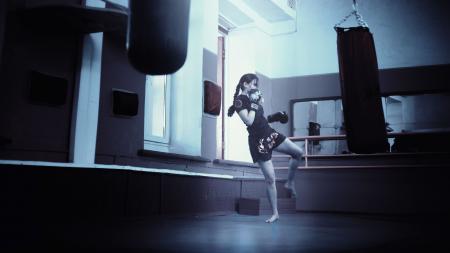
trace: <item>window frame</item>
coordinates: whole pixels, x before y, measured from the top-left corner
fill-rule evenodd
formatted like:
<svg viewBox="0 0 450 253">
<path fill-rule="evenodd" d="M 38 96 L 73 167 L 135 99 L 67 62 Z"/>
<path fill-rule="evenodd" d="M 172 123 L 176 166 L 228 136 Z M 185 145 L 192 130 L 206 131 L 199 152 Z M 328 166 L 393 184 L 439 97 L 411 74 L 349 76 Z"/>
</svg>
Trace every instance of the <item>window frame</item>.
<svg viewBox="0 0 450 253">
<path fill-rule="evenodd" d="M 152 107 L 149 103 L 153 101 L 149 86 L 152 85 L 155 76 L 147 75 L 145 85 L 145 94 L 144 133 L 144 144 L 145 148 L 151 150 L 155 149 L 158 150 L 157 146 L 158 147 L 168 147 L 170 143 L 170 128 L 171 106 L 171 75 L 163 75 L 165 78 L 165 109 L 166 115 L 165 120 L 164 135 L 163 137 L 155 136 L 150 133 L 150 127 L 152 123 L 152 110 L 147 110 Z"/>
</svg>

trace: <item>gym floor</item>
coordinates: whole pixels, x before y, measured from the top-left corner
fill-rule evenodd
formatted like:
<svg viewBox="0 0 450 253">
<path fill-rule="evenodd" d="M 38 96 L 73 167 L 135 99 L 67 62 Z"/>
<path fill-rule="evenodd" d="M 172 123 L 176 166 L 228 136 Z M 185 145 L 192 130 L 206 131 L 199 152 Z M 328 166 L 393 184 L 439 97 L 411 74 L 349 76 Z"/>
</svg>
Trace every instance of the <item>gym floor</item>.
<svg viewBox="0 0 450 253">
<path fill-rule="evenodd" d="M 2 219 L 0 239 L 1 251 L 53 249 L 62 252 L 104 251 L 109 252 L 248 252 L 419 252 L 449 252 L 448 233 L 449 218 L 433 215 L 426 217 L 409 216 L 409 217 L 328 213 L 310 213 L 298 212 L 294 214 L 283 214 L 278 222 L 271 224 L 264 223 L 265 216 L 251 216 L 235 214 L 192 216 L 159 216 L 150 218 L 117 220 L 112 218 L 90 219 L 77 219 L 69 220 L 64 218 L 42 219 Z"/>
</svg>

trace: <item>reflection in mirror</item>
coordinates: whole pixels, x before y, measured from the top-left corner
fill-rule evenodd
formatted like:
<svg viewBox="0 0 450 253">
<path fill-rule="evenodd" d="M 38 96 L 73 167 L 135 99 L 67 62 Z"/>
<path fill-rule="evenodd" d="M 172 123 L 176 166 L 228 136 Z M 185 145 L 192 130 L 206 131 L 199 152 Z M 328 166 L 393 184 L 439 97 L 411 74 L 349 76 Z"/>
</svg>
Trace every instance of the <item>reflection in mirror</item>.
<svg viewBox="0 0 450 253">
<path fill-rule="evenodd" d="M 418 95 L 396 96 L 383 97 L 383 106 L 386 122 L 388 122 L 390 127 L 396 132 L 420 131 L 437 130 L 444 130 L 450 128 L 450 117 L 447 116 L 450 108 L 450 94 L 440 93 L 442 94 L 424 94 Z"/>
<path fill-rule="evenodd" d="M 386 122 L 386 130 L 389 132 L 413 132 L 436 131 L 450 131 L 450 117 L 447 116 L 450 109 L 450 93 L 440 93 L 438 94 L 396 95 L 382 97 L 383 110 Z M 293 136 L 323 135 L 336 135 L 345 134 L 345 125 L 343 119 L 343 111 L 341 99 L 337 98 L 322 100 L 303 100 L 294 103 L 292 108 L 293 116 L 293 127 L 292 132 Z M 339 140 L 337 141 L 315 141 L 310 143 L 308 153 L 311 154 L 339 154 L 348 153 L 347 145 L 345 140 Z M 390 137 L 389 142 L 392 147 L 394 139 Z M 297 143 L 303 146 L 304 142 Z"/>
<path fill-rule="evenodd" d="M 332 99 L 328 100 L 304 101 L 294 103 L 293 108 L 293 136 L 324 135 L 337 135 L 344 134 L 342 126 L 343 118 L 343 113 L 341 99 Z M 314 141 L 310 143 L 308 153 L 313 154 L 334 154 L 343 152 L 347 149 L 345 141 Z M 299 142 L 302 147 L 305 142 Z"/>
</svg>

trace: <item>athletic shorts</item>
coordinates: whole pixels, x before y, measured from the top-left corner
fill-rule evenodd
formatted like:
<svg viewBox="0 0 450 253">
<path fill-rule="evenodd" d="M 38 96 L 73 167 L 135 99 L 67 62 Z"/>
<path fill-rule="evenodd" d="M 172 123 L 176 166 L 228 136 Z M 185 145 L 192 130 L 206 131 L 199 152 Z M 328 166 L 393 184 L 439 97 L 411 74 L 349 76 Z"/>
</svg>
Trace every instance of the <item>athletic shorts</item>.
<svg viewBox="0 0 450 253">
<path fill-rule="evenodd" d="M 266 133 L 261 135 L 249 135 L 248 141 L 251 155 L 254 163 L 261 161 L 269 161 L 272 157 L 272 151 L 282 143 L 287 137 L 279 133 L 272 129 L 268 130 L 270 131 L 266 131 Z"/>
</svg>

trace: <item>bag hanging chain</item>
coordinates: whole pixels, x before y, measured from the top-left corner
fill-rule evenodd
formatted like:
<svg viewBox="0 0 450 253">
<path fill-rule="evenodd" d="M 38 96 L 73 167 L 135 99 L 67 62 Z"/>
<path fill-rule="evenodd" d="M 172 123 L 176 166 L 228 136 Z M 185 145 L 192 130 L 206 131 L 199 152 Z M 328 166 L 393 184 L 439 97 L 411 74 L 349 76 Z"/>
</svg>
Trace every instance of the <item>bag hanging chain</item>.
<svg viewBox="0 0 450 253">
<path fill-rule="evenodd" d="M 363 20 L 362 16 L 358 11 L 357 7 L 357 3 L 356 0 L 353 0 L 353 5 L 352 3 L 353 11 L 351 12 L 340 21 L 334 26 L 335 28 L 339 26 L 346 21 L 347 21 L 350 16 L 355 15 L 358 25 L 364 27 L 368 27 L 368 24 Z"/>
</svg>

